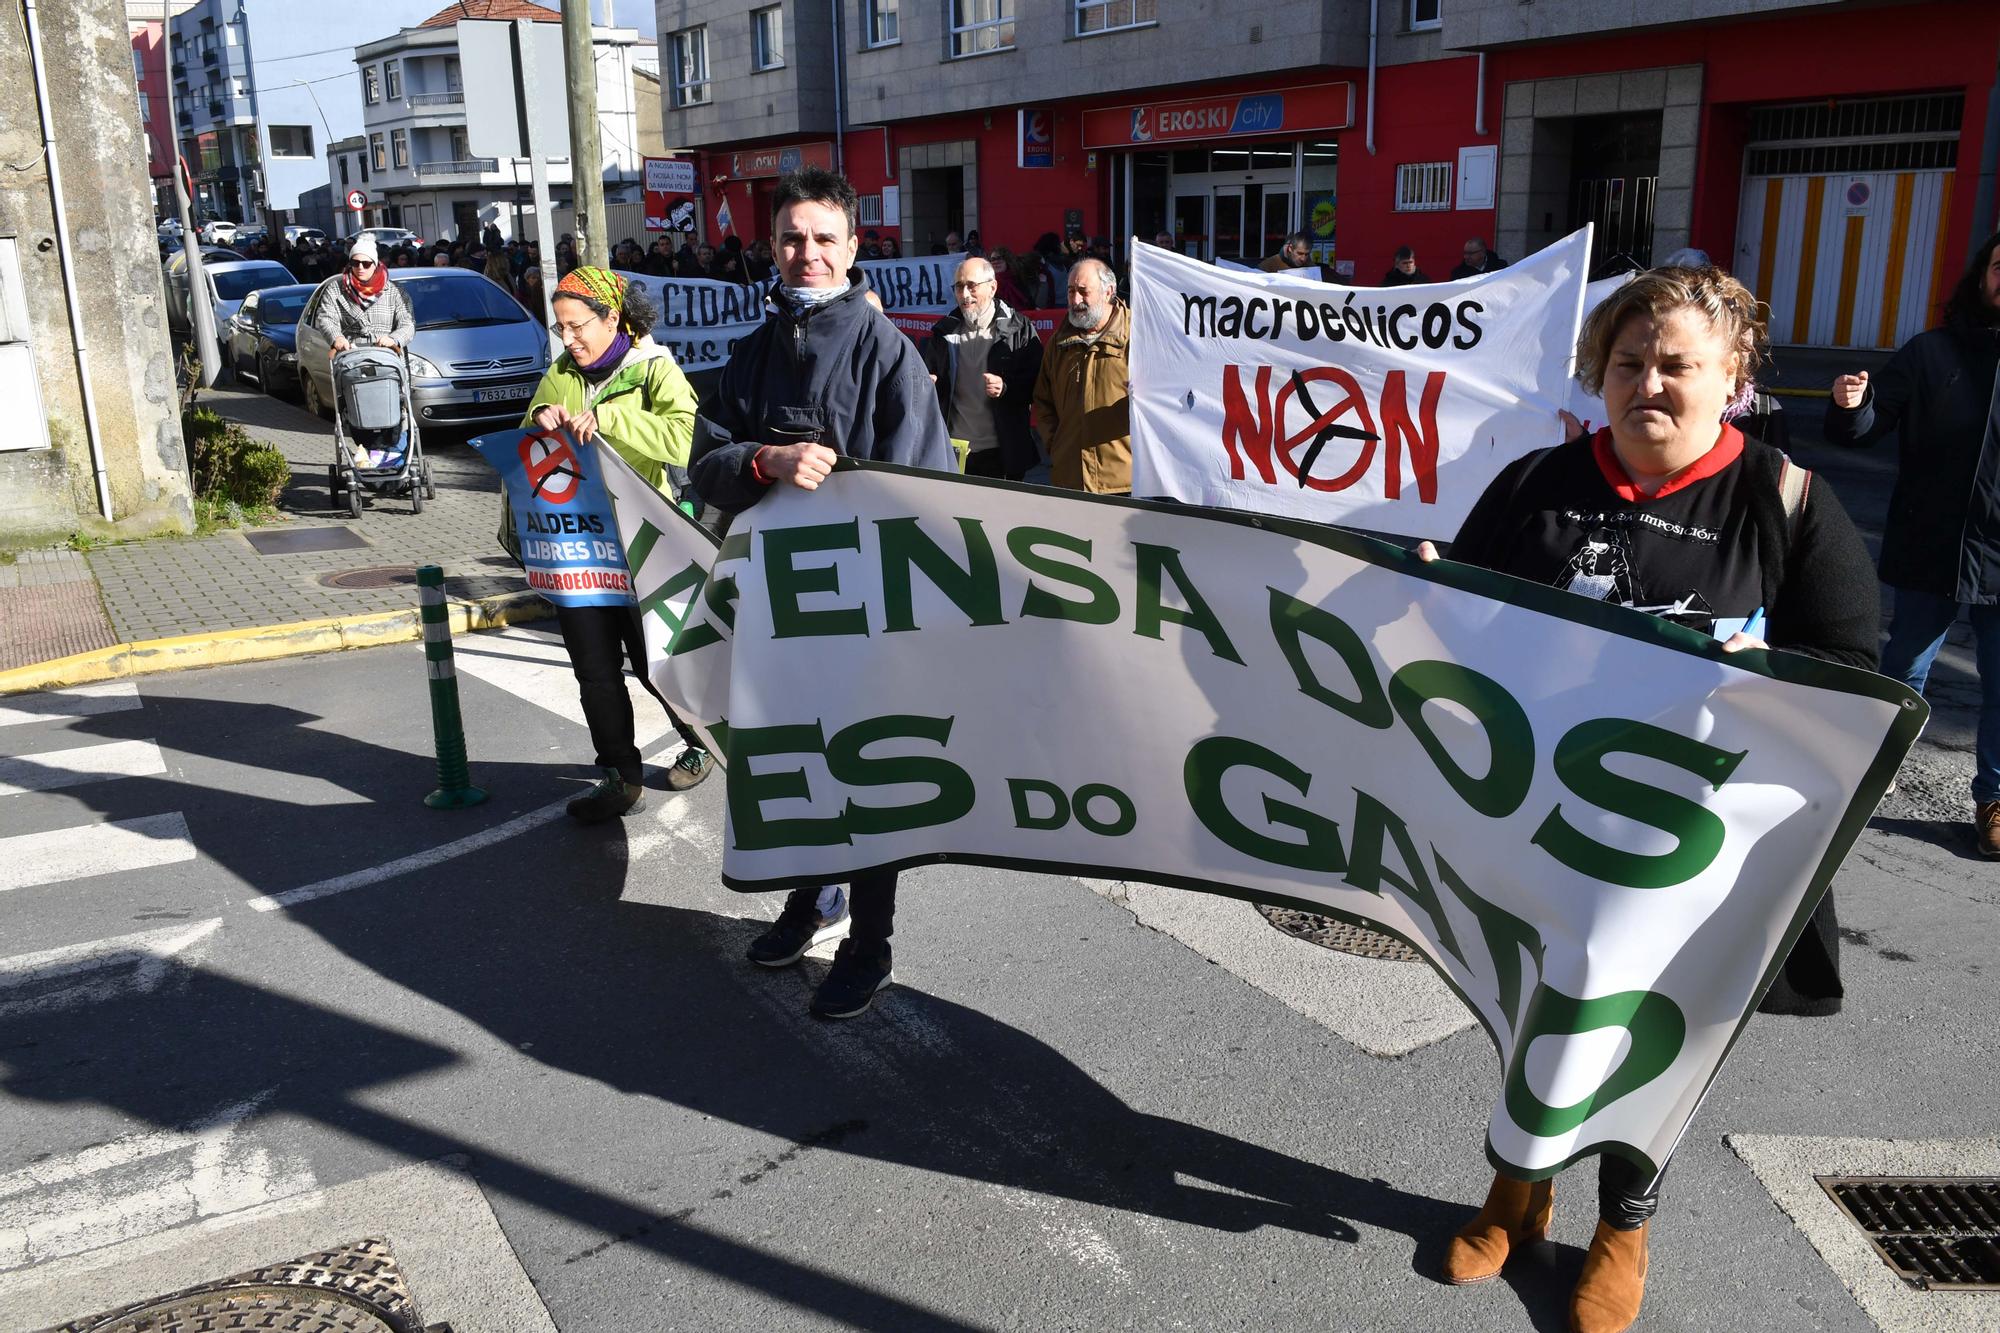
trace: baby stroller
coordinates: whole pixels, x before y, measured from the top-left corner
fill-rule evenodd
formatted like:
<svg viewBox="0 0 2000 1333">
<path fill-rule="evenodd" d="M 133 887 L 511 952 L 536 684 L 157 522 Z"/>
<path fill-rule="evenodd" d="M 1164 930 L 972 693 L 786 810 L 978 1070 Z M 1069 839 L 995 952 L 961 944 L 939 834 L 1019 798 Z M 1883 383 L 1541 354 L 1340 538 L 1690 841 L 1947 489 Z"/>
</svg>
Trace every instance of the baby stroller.
<svg viewBox="0 0 2000 1333">
<path fill-rule="evenodd" d="M 413 513 L 421 513 L 425 499 L 436 495 L 410 405 L 407 366 L 400 350 L 375 346 L 356 346 L 335 354 L 332 364 L 335 408 L 334 461 L 329 468 L 329 486 L 336 506 L 344 496 L 349 516 L 359 518 L 368 493 L 407 496 Z"/>
</svg>

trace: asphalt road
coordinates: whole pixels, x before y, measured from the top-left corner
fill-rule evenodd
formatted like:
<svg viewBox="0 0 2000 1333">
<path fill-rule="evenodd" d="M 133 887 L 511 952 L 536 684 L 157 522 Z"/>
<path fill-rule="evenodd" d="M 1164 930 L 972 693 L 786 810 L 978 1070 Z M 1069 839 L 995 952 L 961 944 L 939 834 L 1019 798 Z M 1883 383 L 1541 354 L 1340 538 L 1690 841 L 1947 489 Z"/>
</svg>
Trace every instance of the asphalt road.
<svg viewBox="0 0 2000 1333">
<path fill-rule="evenodd" d="M 576 829 L 552 807 L 582 787 L 588 754 L 568 677 L 547 634 L 517 631 L 460 643 L 474 772 L 493 800 L 470 812 L 431 812 L 425 677 L 416 645 L 191 673 L 1 710 L 0 963 L 0 1275 L 421 1161 L 465 1155 L 517 1260 L 560 1329 L 1558 1329 L 1595 1215 L 1594 1172 L 1575 1169 L 1558 1184 L 1555 1242 L 1487 1287 L 1453 1290 L 1434 1278 L 1443 1243 L 1485 1190 L 1481 1136 L 1498 1064 L 1477 1028 L 1383 1059 L 1241 977 L 1075 879 L 943 866 L 907 876 L 897 939 L 897 985 L 860 1021 L 820 1024 L 804 1012 L 822 961 L 779 975 L 746 965 L 740 951 L 778 903 L 720 887 L 720 781 L 608 827 Z M 1940 659 L 1939 718 L 1838 882 L 1850 1002 L 1836 1019 L 1755 1019 L 1675 1158 L 1660 1215 L 1643 1329 L 1870 1329 L 1872 1318 L 1724 1137 L 1960 1140 L 1994 1136 L 2000 869 L 1974 859 L 1965 835 L 1970 659 L 1961 643 Z M 1887 455 L 1823 465 L 1866 525 L 1879 519 Z M 1429 990 L 1417 964 L 1381 964 L 1340 1004 L 1374 1010 Z M 1954 1318 L 2000 1308 L 1991 1295 L 1944 1297 Z"/>
</svg>

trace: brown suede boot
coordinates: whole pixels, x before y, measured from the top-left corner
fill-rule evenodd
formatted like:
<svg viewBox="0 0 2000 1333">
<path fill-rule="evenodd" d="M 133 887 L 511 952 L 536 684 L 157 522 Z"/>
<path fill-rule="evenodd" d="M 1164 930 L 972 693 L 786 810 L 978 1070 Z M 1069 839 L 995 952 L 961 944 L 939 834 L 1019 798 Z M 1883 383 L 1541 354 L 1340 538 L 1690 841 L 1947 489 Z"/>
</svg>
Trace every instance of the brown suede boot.
<svg viewBox="0 0 2000 1333">
<path fill-rule="evenodd" d="M 1647 1234 L 1649 1222 L 1634 1230 L 1618 1230 L 1600 1219 L 1572 1297 L 1570 1312 L 1571 1333 L 1622 1333 L 1636 1321 L 1642 1301 L 1648 1265 Z"/>
<path fill-rule="evenodd" d="M 1451 1241 L 1444 1262 L 1444 1277 L 1453 1284 L 1462 1285 L 1485 1281 L 1499 1274 L 1514 1250 L 1544 1240 L 1552 1217 L 1553 1181 L 1547 1180 L 1526 1183 L 1497 1173 L 1481 1210 Z"/>
</svg>

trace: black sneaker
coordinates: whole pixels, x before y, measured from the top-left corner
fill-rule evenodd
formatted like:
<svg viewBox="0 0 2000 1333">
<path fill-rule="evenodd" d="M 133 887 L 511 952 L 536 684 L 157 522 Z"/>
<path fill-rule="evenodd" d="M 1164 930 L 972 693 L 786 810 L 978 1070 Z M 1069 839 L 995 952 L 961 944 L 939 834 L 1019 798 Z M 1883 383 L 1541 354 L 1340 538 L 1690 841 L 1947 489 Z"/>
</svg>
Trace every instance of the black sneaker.
<svg viewBox="0 0 2000 1333">
<path fill-rule="evenodd" d="M 858 1016 L 870 1007 L 877 993 L 893 980 L 889 947 L 884 944 L 873 950 L 863 951 L 851 937 L 842 944 L 826 976 L 816 991 L 809 1006 L 810 1013 L 820 1018 L 843 1019 Z"/>
<path fill-rule="evenodd" d="M 687 747 L 680 755 L 666 773 L 669 788 L 675 791 L 685 791 L 702 782 L 713 767 L 713 759 L 707 750 L 696 747 Z"/>
<path fill-rule="evenodd" d="M 747 956 L 750 961 L 766 967 L 779 968 L 791 965 L 817 944 L 834 939 L 845 939 L 852 923 L 843 898 L 842 910 L 836 918 L 821 917 L 810 905 L 801 913 L 794 914 L 788 907 L 772 925 L 748 945 Z"/>
<path fill-rule="evenodd" d="M 602 769 L 603 778 L 596 787 L 566 804 L 566 812 L 582 824 L 592 824 L 644 809 L 643 788 L 636 784 L 626 782 L 616 768 Z"/>
</svg>

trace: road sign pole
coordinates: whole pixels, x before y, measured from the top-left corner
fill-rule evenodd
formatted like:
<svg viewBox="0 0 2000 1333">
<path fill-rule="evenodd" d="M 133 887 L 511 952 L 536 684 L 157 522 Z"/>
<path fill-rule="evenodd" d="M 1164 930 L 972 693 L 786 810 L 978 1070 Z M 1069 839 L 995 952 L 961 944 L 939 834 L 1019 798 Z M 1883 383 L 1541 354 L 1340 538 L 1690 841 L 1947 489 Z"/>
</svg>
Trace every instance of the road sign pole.
<svg viewBox="0 0 2000 1333">
<path fill-rule="evenodd" d="M 456 684 L 455 664 L 441 567 L 427 564 L 417 570 L 425 656 L 429 683 L 439 787 L 425 798 L 425 804 L 432 809 L 455 809 L 481 804 L 488 793 L 470 783 L 465 739 Z"/>
</svg>

